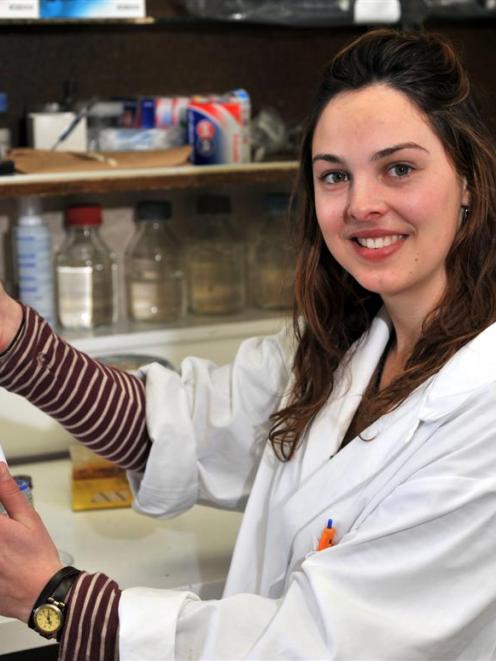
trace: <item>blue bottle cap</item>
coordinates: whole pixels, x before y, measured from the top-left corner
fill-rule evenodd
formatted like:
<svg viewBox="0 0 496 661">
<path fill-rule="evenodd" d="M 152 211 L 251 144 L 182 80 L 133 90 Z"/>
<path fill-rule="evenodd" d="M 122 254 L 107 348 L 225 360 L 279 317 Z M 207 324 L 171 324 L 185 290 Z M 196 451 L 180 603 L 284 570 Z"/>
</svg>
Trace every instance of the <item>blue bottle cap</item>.
<svg viewBox="0 0 496 661">
<path fill-rule="evenodd" d="M 20 478 L 15 478 L 15 481 L 18 487 L 21 491 L 29 491 L 30 487 L 28 481 L 24 479 Z"/>
</svg>

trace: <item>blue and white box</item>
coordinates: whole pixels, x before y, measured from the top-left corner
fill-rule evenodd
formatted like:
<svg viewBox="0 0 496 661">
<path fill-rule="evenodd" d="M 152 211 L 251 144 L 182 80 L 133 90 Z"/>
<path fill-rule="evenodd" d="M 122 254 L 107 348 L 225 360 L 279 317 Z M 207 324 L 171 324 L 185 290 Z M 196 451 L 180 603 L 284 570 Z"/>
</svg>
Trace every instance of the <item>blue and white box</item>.
<svg viewBox="0 0 496 661">
<path fill-rule="evenodd" d="M 140 18 L 145 17 L 145 0 L 40 0 L 40 18 L 45 19 L 53 19 L 64 18 L 68 19 L 89 18 Z"/>
</svg>

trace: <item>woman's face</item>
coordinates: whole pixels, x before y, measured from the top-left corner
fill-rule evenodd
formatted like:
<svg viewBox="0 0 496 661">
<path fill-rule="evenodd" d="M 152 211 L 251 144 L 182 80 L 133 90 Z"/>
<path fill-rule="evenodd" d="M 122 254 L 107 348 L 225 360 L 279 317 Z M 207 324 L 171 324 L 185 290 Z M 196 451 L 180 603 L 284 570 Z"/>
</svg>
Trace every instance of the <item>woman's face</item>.
<svg viewBox="0 0 496 661">
<path fill-rule="evenodd" d="M 457 174 L 440 141 L 421 112 L 404 94 L 384 84 L 375 84 L 357 91 L 343 92 L 330 101 L 317 123 L 312 144 L 313 170 L 316 214 L 326 245 L 336 260 L 366 289 L 380 294 L 385 302 L 401 301 L 435 306 L 442 294 L 446 285 L 445 261 L 461 218 L 461 205 L 469 205 L 469 197 L 466 187 Z"/>
</svg>

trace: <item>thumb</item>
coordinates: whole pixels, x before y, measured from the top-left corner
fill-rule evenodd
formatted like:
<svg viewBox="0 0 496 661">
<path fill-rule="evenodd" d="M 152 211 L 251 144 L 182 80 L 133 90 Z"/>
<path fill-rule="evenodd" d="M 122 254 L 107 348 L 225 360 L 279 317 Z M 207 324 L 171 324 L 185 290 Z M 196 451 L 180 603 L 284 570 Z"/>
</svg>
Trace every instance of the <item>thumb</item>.
<svg viewBox="0 0 496 661">
<path fill-rule="evenodd" d="M 17 484 L 10 474 L 6 462 L 0 461 L 0 501 L 3 505 L 9 516 L 16 519 L 22 517 L 22 515 L 32 511 L 32 508 L 25 497 L 21 492 Z"/>
</svg>

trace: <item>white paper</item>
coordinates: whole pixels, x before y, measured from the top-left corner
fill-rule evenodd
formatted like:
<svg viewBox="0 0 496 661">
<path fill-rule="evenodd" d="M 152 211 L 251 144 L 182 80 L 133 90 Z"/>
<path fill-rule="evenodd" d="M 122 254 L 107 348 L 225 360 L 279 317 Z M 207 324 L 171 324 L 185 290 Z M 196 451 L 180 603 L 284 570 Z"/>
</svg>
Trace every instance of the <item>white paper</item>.
<svg viewBox="0 0 496 661">
<path fill-rule="evenodd" d="M 354 22 L 362 24 L 389 23 L 395 23 L 399 21 L 401 17 L 401 6 L 399 0 L 356 0 L 354 7 Z"/>
<path fill-rule="evenodd" d="M 2 461 L 6 462 L 6 458 L 1 445 L 0 443 L 0 461 Z"/>
</svg>

